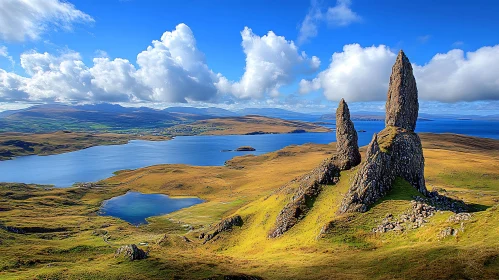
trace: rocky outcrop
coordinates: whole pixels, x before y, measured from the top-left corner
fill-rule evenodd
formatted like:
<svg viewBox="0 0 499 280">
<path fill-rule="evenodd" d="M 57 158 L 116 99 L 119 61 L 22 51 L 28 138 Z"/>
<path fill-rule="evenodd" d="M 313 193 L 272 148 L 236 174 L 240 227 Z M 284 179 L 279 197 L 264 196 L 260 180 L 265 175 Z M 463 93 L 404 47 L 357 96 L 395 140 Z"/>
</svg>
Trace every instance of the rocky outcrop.
<svg viewBox="0 0 499 280">
<path fill-rule="evenodd" d="M 340 213 L 351 212 L 363 212 L 367 211 L 369 206 L 373 204 L 379 199 L 384 196 L 389 192 L 396 177 L 402 177 L 424 195 L 428 194 L 425 184 L 424 177 L 424 160 L 421 142 L 418 135 L 413 132 L 409 132 L 401 128 L 389 127 L 374 136 L 368 147 L 366 155 L 366 160 L 355 176 L 353 182 L 340 207 Z"/>
<path fill-rule="evenodd" d="M 269 233 L 268 238 L 274 238 L 279 237 L 287 231 L 306 215 L 311 208 L 315 200 L 322 190 L 323 186 L 327 184 L 335 184 L 339 180 L 340 172 L 337 159 L 334 157 L 324 161 L 322 164 L 307 174 L 301 177 L 298 181 L 299 187 L 289 203 L 282 209 L 276 219 L 275 225 Z"/>
<path fill-rule="evenodd" d="M 240 228 L 243 224 L 243 221 L 241 217 L 242 216 L 236 215 L 231 217 L 223 219 L 221 222 L 214 226 L 212 233 L 208 234 L 202 234 L 205 239 L 203 243 L 204 244 L 209 241 L 213 239 L 219 234 L 223 232 L 231 231 L 234 226 L 239 226 Z"/>
<path fill-rule="evenodd" d="M 341 99 L 338 107 L 336 113 L 336 143 L 337 147 L 339 168 L 342 170 L 347 170 L 353 167 L 358 165 L 361 161 L 361 156 L 359 151 L 358 142 L 358 136 L 353 123 L 350 118 L 350 114 L 348 106 L 344 99 Z"/>
<path fill-rule="evenodd" d="M 373 137 L 367 149 L 366 160 L 359 169 L 348 192 L 344 198 L 339 213 L 352 212 L 364 212 L 379 199 L 387 194 L 390 190 L 396 177 L 401 177 L 411 184 L 423 195 L 428 195 L 424 178 L 424 160 L 421 142 L 419 137 L 414 131 L 419 110 L 416 82 L 412 72 L 412 65 L 401 50 L 392 69 L 386 107 L 386 128 Z"/>
<path fill-rule="evenodd" d="M 120 257 L 124 258 L 131 261 L 144 259 L 147 257 L 147 253 L 145 252 L 134 244 L 129 244 L 131 245 L 126 245 L 119 248 L 117 250 L 115 254 L 115 258 Z"/>
<path fill-rule="evenodd" d="M 419 107 L 418 98 L 418 93 L 415 79 L 413 74 L 413 70 L 410 62 L 403 51 L 401 50 L 398 55 L 395 63 L 392 68 L 392 73 L 390 79 L 387 102 L 386 105 L 386 117 L 385 122 L 386 126 L 396 126 L 411 131 L 415 130 Z"/>
</svg>

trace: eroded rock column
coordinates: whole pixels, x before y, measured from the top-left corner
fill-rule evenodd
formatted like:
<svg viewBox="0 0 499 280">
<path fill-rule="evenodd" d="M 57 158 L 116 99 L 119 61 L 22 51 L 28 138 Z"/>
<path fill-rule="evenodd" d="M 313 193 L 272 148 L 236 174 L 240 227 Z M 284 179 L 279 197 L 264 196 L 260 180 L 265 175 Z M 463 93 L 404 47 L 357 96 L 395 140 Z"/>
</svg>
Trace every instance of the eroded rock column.
<svg viewBox="0 0 499 280">
<path fill-rule="evenodd" d="M 406 180 L 423 195 L 428 195 L 424 177 L 424 159 L 422 145 L 419 137 L 414 131 L 416 124 L 419 109 L 417 88 L 411 65 L 405 53 L 401 50 L 392 69 L 386 107 L 386 128 L 374 136 L 367 150 L 366 160 L 360 167 L 348 192 L 345 196 L 339 209 L 339 213 L 352 212 L 364 212 L 379 199 L 385 196 L 391 189 L 395 178 L 400 177 Z"/>
<path fill-rule="evenodd" d="M 402 50 L 401 50 L 398 55 L 395 63 L 392 68 L 392 73 L 390 79 L 388 94 L 386 105 L 386 114 L 385 125 L 403 128 L 409 131 L 414 131 L 416 127 L 416 123 L 418 115 L 419 106 L 418 99 L 418 92 L 411 63 Z"/>
<path fill-rule="evenodd" d="M 338 107 L 336 113 L 336 141 L 338 156 L 338 162 L 340 170 L 346 170 L 358 165 L 361 161 L 361 156 L 359 151 L 358 142 L 358 136 L 353 123 L 350 117 L 350 114 L 348 106 L 344 99 L 341 99 Z"/>
</svg>

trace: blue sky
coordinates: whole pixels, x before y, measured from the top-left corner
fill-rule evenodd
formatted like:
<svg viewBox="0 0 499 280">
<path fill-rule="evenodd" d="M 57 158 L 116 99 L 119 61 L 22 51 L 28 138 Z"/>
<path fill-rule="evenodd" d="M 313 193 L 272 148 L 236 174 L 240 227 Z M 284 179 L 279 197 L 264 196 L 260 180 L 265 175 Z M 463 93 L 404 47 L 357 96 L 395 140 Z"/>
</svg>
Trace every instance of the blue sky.
<svg viewBox="0 0 499 280">
<path fill-rule="evenodd" d="M 499 113 L 499 79 L 499 62 L 499 1 L 369 1 L 365 0 L 299 1 L 193 1 L 111 0 L 101 1 L 73 0 L 67 3 L 56 0 L 30 0 L 31 15 L 25 15 L 18 9 L 20 0 L 5 0 L 0 5 L 0 15 L 10 14 L 33 21 L 33 26 L 16 29 L 16 22 L 0 21 L 0 33 L 0 67 L 4 72 L 0 79 L 0 108 L 10 108 L 16 104 L 47 102 L 96 102 L 107 101 L 163 107 L 178 103 L 195 106 L 248 107 L 279 107 L 307 111 L 324 111 L 334 107 L 342 96 L 357 109 L 382 110 L 391 65 L 398 50 L 403 49 L 414 65 L 422 103 L 428 101 L 427 112 L 460 111 L 466 113 L 488 114 Z M 139 65 L 137 56 L 168 31 L 174 34 L 143 56 L 143 63 Z M 120 76 L 121 71 L 127 71 L 127 78 L 98 80 L 95 76 L 106 72 L 112 77 Z M 181 61 L 179 65 L 160 55 L 165 49 Z M 107 58 L 111 64 L 101 60 L 96 68 L 95 57 Z M 127 59 L 128 64 L 115 62 L 116 58 Z M 75 76 L 67 75 L 66 66 L 71 68 Z M 194 51 L 190 46 L 191 38 L 196 42 Z M 284 62 L 278 57 L 281 53 L 287 54 Z M 182 22 L 187 28 L 176 29 Z M 170 74 L 151 76 L 163 71 Z M 182 86 L 175 85 L 174 81 L 182 81 Z M 196 64 L 185 66 L 185 60 Z M 332 60 L 333 53 L 339 54 Z"/>
</svg>

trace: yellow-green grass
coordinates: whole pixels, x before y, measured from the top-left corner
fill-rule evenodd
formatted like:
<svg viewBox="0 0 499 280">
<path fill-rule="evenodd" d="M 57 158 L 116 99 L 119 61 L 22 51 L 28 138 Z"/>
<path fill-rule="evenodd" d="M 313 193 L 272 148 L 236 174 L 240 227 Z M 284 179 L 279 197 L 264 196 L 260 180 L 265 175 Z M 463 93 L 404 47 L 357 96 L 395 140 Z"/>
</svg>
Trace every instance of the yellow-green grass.
<svg viewBox="0 0 499 280">
<path fill-rule="evenodd" d="M 462 227 L 447 220 L 453 213 L 447 211 L 439 212 L 419 229 L 409 229 L 401 233 L 372 234 L 372 230 L 388 213 L 396 217 L 411 207 L 409 202 L 418 192 L 402 180 L 398 179 L 389 195 L 370 208 L 368 212 L 349 215 L 337 215 L 338 207 L 351 182 L 357 168 L 342 173 L 338 184 L 325 186 L 308 215 L 280 238 L 270 240 L 267 236 L 279 212 L 290 199 L 297 186 L 291 180 L 306 173 L 335 151 L 335 145 L 314 145 L 290 146 L 280 151 L 259 156 L 236 157 L 223 167 L 199 167 L 183 165 L 162 165 L 120 172 L 115 176 L 103 181 L 95 188 L 49 189 L 1 187 L 0 208 L 11 209 L 0 213 L 0 224 L 22 227 L 67 228 L 59 232 L 16 234 L 0 229 L 0 279 L 34 278 L 85 279 L 171 279 L 175 276 L 180 279 L 201 279 L 216 275 L 244 273 L 270 279 L 445 279 L 453 278 L 492 279 L 499 278 L 499 184 L 493 180 L 499 175 L 499 159 L 496 148 L 498 141 L 458 136 L 421 134 L 426 160 L 425 170 L 428 187 L 440 189 L 441 193 L 481 206 L 470 221 L 464 221 Z M 129 190 L 174 195 L 198 196 L 207 202 L 163 216 L 148 218 L 149 224 L 137 228 L 115 218 L 97 216 L 95 212 L 103 200 Z M 221 234 L 219 239 L 203 245 L 197 236 L 222 217 L 239 214 L 244 220 L 243 226 Z M 146 260 L 131 262 L 113 257 L 113 251 L 121 244 L 148 242 L 148 246 L 138 246 L 149 251 L 150 257 Z M 448 226 L 459 229 L 458 236 L 439 238 L 439 233 Z M 329 233 L 318 238 L 321 228 L 331 222 Z M 189 232 L 184 225 L 192 225 L 195 229 Z M 445 176 L 453 171 L 460 176 Z M 187 237 L 191 242 L 186 242 L 181 236 Z M 32 197 L 22 197 L 29 192 Z"/>
</svg>

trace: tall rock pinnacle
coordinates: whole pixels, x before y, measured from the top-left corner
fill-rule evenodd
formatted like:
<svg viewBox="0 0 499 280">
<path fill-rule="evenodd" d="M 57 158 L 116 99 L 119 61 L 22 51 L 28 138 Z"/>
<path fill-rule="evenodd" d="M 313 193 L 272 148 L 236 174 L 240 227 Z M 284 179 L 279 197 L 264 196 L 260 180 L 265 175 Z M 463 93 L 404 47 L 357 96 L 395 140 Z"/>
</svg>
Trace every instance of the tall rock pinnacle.
<svg viewBox="0 0 499 280">
<path fill-rule="evenodd" d="M 361 157 L 358 146 L 358 136 L 353 123 L 350 118 L 350 114 L 348 105 L 342 98 L 336 112 L 336 129 L 337 149 L 339 162 L 341 170 L 345 170 L 358 165 L 361 161 Z"/>
<path fill-rule="evenodd" d="M 349 190 L 345 196 L 339 209 L 339 213 L 354 212 L 364 212 L 379 199 L 388 194 L 396 178 L 402 178 L 410 184 L 425 196 L 429 194 L 426 188 L 424 176 L 424 159 L 422 146 L 419 136 L 414 132 L 419 108 L 416 84 L 411 65 L 404 53 L 401 50 L 392 69 L 386 107 L 386 127 L 374 136 L 367 149 L 365 162 L 361 165 L 353 180 Z"/>
<path fill-rule="evenodd" d="M 415 79 L 413 74 L 413 70 L 410 62 L 403 51 L 401 50 L 398 55 L 395 63 L 392 68 L 392 74 L 391 74 L 386 105 L 386 115 L 385 126 L 396 126 L 411 131 L 415 130 L 419 107 L 418 98 L 418 93 Z"/>
</svg>

